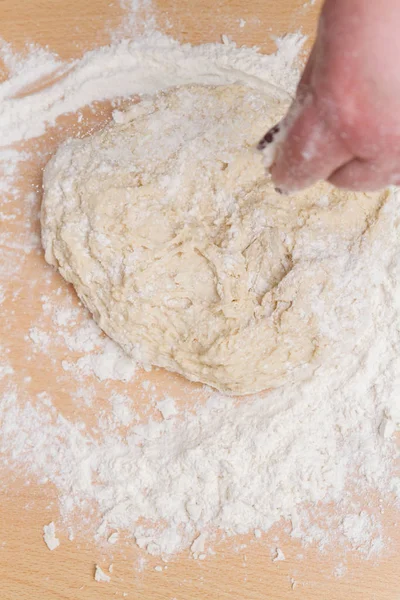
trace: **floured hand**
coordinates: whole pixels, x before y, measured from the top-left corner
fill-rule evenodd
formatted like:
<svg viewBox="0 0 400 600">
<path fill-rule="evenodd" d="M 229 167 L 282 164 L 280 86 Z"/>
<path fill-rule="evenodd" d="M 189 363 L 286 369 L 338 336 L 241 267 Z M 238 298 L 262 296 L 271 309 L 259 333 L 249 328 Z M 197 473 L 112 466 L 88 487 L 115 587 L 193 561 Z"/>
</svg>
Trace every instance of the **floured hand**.
<svg viewBox="0 0 400 600">
<path fill-rule="evenodd" d="M 307 187 L 319 180 L 325 179 L 339 187 L 355 190 L 372 190 L 400 182 L 400 38 L 398 34 L 400 23 L 400 3 L 396 0 L 383 0 L 379 2 L 372 0 L 326 0 L 321 14 L 316 41 L 297 90 L 296 98 L 281 126 L 271 173 L 275 183 L 282 191 L 289 192 Z M 259 145 L 260 149 L 269 147 L 271 138 L 275 143 L 276 134 L 268 132 Z"/>
</svg>

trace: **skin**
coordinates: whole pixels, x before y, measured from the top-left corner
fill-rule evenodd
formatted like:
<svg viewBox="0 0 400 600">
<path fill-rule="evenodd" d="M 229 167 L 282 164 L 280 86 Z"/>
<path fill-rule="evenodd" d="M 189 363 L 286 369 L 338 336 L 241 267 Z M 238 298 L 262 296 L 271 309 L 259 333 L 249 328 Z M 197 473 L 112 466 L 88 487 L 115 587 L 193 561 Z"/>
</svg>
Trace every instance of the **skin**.
<svg viewBox="0 0 400 600">
<path fill-rule="evenodd" d="M 272 178 L 279 189 L 287 193 L 307 187 L 319 180 L 325 179 L 338 187 L 354 190 L 372 191 L 393 184 L 400 184 L 400 0 L 326 0 L 321 13 L 316 40 L 297 90 L 296 97 L 284 121 L 287 133 L 283 141 L 278 146 L 275 161 L 271 168 Z"/>
</svg>

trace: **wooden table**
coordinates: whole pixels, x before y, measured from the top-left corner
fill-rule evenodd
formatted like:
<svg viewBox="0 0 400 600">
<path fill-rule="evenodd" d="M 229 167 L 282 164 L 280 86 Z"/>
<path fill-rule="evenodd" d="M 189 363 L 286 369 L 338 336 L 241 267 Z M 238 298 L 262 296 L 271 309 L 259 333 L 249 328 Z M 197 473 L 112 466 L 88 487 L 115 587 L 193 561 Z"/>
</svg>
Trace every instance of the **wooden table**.
<svg viewBox="0 0 400 600">
<path fill-rule="evenodd" d="M 253 599 L 280 600 L 295 598 L 309 600 L 400 600 L 399 560 L 394 551 L 400 544 L 399 532 L 395 529 L 390 533 L 393 539 L 392 549 L 375 564 L 350 556 L 346 575 L 340 579 L 332 576 L 333 554 L 322 556 L 313 548 L 303 549 L 289 538 L 284 547 L 286 558 L 285 562 L 272 562 L 269 549 L 261 542 L 250 544 L 248 538 L 242 536 L 235 544 L 248 544 L 239 552 L 231 541 L 218 543 L 216 556 L 203 561 L 194 561 L 185 554 L 168 563 L 168 569 L 160 573 L 153 568 L 159 561 L 151 559 L 143 573 L 132 568 L 139 554 L 131 541 L 113 548 L 112 552 L 79 535 L 72 543 L 62 534 L 60 547 L 51 553 L 42 541 L 43 525 L 58 518 L 56 491 L 49 486 L 24 485 L 24 479 L 13 473 L 1 473 L 1 480 L 10 480 L 7 491 L 0 488 L 0 600 L 95 600 L 124 597 L 147 600 Z M 240 44 L 257 45 L 267 52 L 274 47 L 269 34 L 280 34 L 298 29 L 310 34 L 314 31 L 319 4 L 296 0 L 159 0 L 154 5 L 159 26 L 181 41 L 196 43 L 218 41 L 223 32 Z M 108 42 L 110 30 L 120 25 L 123 14 L 118 2 L 107 0 L 0 0 L 0 35 L 20 51 L 28 40 L 47 46 L 65 58 L 78 57 L 86 50 Z M 30 374 L 29 392 L 34 394 L 48 388 L 57 398 L 57 408 L 67 415 L 75 410 L 68 397 L 68 384 L 60 391 L 48 377 L 54 367 L 47 356 L 40 357 L 33 368 L 26 361 L 26 344 L 24 338 L 34 315 L 40 315 L 41 277 L 45 268 L 42 254 L 34 252 L 26 258 L 19 280 L 9 283 L 9 289 L 20 289 L 18 299 L 5 308 L 8 317 L 0 323 L 0 341 L 5 339 L 22 379 Z M 115 566 L 110 584 L 94 582 L 93 575 L 96 562 L 106 568 L 112 561 Z M 40 183 L 40 158 L 26 175 L 31 183 Z M 47 149 L 55 148 L 63 133 L 58 130 L 47 142 Z M 56 279 L 46 291 L 65 285 L 55 275 Z M 387 513 L 386 526 L 391 528 L 395 515 Z M 94 121 L 104 120 L 109 113 L 106 108 Z M 32 229 L 38 232 L 38 221 L 32 220 Z M 99 384 L 98 397 L 101 403 L 103 388 Z M 303 561 L 296 558 L 299 552 L 304 553 Z M 152 374 L 159 380 L 166 375 Z M 168 375 L 168 385 L 175 380 Z"/>
</svg>

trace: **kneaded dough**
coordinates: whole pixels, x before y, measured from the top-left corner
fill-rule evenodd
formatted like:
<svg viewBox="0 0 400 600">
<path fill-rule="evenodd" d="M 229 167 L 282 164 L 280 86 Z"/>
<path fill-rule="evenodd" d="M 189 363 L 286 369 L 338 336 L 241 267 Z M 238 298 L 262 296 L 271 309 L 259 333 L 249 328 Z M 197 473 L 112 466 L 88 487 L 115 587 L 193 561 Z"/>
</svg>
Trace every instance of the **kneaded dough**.
<svg viewBox="0 0 400 600">
<path fill-rule="evenodd" d="M 45 169 L 42 214 L 42 235 L 46 260 L 57 267 L 65 279 L 71 283 L 102 329 L 142 365 L 157 365 L 230 393 L 245 395 L 311 375 L 335 344 L 348 351 L 354 347 L 363 330 L 360 308 L 365 307 L 365 290 L 352 275 L 358 247 L 385 200 L 385 194 L 360 194 L 339 192 L 323 182 L 293 197 L 279 195 L 266 175 L 261 156 L 253 150 L 261 135 L 283 115 L 287 105 L 263 93 L 240 85 L 218 86 L 190 85 L 145 98 L 125 112 L 115 112 L 114 121 L 98 133 L 84 139 L 72 139 L 64 143 Z"/>
</svg>

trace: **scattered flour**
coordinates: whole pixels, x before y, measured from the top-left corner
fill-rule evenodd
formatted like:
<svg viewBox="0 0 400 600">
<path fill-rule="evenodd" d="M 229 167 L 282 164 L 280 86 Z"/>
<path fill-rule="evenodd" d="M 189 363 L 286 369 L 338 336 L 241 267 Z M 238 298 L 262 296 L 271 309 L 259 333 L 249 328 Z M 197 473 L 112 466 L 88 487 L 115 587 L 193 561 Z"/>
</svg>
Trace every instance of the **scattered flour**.
<svg viewBox="0 0 400 600">
<path fill-rule="evenodd" d="M 205 548 L 206 536 L 204 533 L 200 533 L 192 543 L 191 546 L 191 550 L 194 555 L 198 555 L 200 553 L 204 553 Z"/>
<path fill-rule="evenodd" d="M 381 527 L 373 515 L 369 515 L 365 510 L 357 514 L 349 514 L 344 517 L 340 525 L 340 529 L 347 541 L 358 550 L 360 550 L 369 557 L 380 553 L 383 547 L 383 541 L 381 535 Z"/>
<path fill-rule="evenodd" d="M 127 382 L 131 380 L 135 373 L 136 367 L 132 359 L 126 356 L 119 346 L 109 339 L 105 339 L 101 352 L 93 354 L 88 354 L 82 357 L 75 362 L 63 361 L 62 366 L 65 371 L 72 372 L 78 376 L 87 376 L 93 374 L 101 381 L 108 380 L 122 381 Z M 91 345 L 92 342 L 89 338 L 83 345 Z"/>
<path fill-rule="evenodd" d="M 8 375 L 10 375 L 14 373 L 14 369 L 11 367 L 9 363 L 0 359 L 0 381 Z M 0 347 L 0 351 L 1 353 L 1 349 Z"/>
<path fill-rule="evenodd" d="M 291 34 L 278 41 L 279 52 L 271 55 L 262 55 L 255 49 L 237 46 L 226 38 L 224 44 L 207 44 L 199 46 L 180 45 L 172 39 L 158 32 L 154 32 L 134 40 L 124 40 L 111 46 L 88 52 L 81 59 L 65 67 L 65 76 L 49 88 L 35 94 L 16 98 L 35 76 L 39 80 L 44 71 L 54 70 L 58 64 L 57 58 L 45 51 L 32 47 L 33 56 L 20 57 L 18 73 L 0 86 L 0 129 L 2 133 L 1 146 L 43 135 L 47 127 L 53 125 L 60 115 L 76 111 L 86 104 L 97 101 L 131 96 L 135 94 L 151 94 L 161 89 L 192 83 L 214 84 L 219 83 L 244 83 L 259 89 L 267 89 L 280 93 L 286 89 L 286 96 L 294 91 L 298 74 L 291 68 L 305 38 L 298 34 Z M 43 61 L 43 69 L 35 67 Z"/>
<path fill-rule="evenodd" d="M 94 577 L 95 581 L 100 582 L 109 583 L 111 579 L 111 577 L 104 572 L 97 564 L 95 567 L 95 572 Z"/>
<path fill-rule="evenodd" d="M 284 561 L 286 560 L 285 556 L 283 552 L 280 548 L 277 547 L 276 550 L 275 555 L 273 559 L 273 562 Z"/>
<path fill-rule="evenodd" d="M 51 551 L 56 549 L 60 544 L 60 540 L 56 537 L 55 532 L 55 526 L 54 522 L 52 522 L 47 525 L 46 524 L 43 529 L 44 533 L 43 536 L 44 541 L 49 549 Z"/>
<path fill-rule="evenodd" d="M 119 538 L 119 536 L 118 532 L 113 532 L 108 538 L 108 543 L 113 545 L 116 544 Z"/>
<path fill-rule="evenodd" d="M 0 356 L 0 460 L 3 467 L 57 488 L 61 516 L 67 528 L 78 518 L 81 529 L 91 530 L 86 518 L 97 525 L 97 537 L 117 544 L 119 531 L 127 530 L 139 547 L 151 555 L 166 556 L 187 548 L 200 559 L 215 536 L 253 532 L 257 541 L 283 518 L 290 524 L 292 537 L 325 550 L 332 543 L 344 549 L 358 550 L 363 557 L 378 555 L 386 535 L 368 500 L 370 492 L 389 502 L 400 496 L 400 478 L 394 475 L 397 452 L 394 432 L 400 422 L 400 263 L 398 201 L 394 194 L 382 217 L 384 226 L 368 252 L 358 274 L 374 304 L 374 316 L 368 340 L 351 363 L 346 355 L 323 367 L 308 381 L 237 401 L 208 389 L 185 387 L 178 396 L 187 396 L 187 408 L 178 410 L 174 397 L 147 380 L 123 390 L 123 384 L 138 376 L 133 363 L 86 318 L 84 308 L 79 308 L 68 290 L 68 301 L 44 291 L 39 309 L 31 307 L 32 322 L 27 324 L 27 345 L 43 353 L 61 343 L 63 363 L 54 354 L 46 395 L 34 396 L 25 387 L 30 378 L 20 377 L 12 341 L 5 335 Z M 4 175 L 0 180 L 1 214 L 15 214 L 12 233 L 0 233 L 0 277 L 2 328 L 12 327 L 21 297 L 30 293 L 30 261 L 36 260 L 35 273 L 42 291 L 56 280 L 38 253 L 40 242 L 36 228 L 40 194 L 35 179 L 49 154 L 21 151 L 6 146 L 42 136 L 60 115 L 73 112 L 94 101 L 147 93 L 190 82 L 215 84 L 239 82 L 275 93 L 292 95 L 299 75 L 294 65 L 303 40 L 298 34 L 277 41 L 278 49 L 275 55 L 263 56 L 256 49 L 238 48 L 225 37 L 224 44 L 182 45 L 160 33 L 148 31 L 134 40 L 126 39 L 85 54 L 81 59 L 66 64 L 49 51 L 31 45 L 27 54 L 17 56 L 5 42 L 0 51 L 10 73 L 9 80 L 0 84 L 0 166 Z M 77 414 L 67 417 L 52 398 L 66 377 L 79 382 L 71 394 Z M 158 392 L 158 417 L 138 417 L 141 397 Z M 33 193 L 21 192 L 25 164 L 34 157 L 41 161 L 32 180 Z M 52 86 L 24 96 L 23 91 L 53 73 L 61 77 Z M 89 408 L 97 402 L 97 389 L 102 392 L 110 419 Z M 54 522 L 44 528 L 44 538 L 49 547 L 57 547 Z M 96 565 L 95 581 L 109 582 L 111 578 Z M 96 412 L 93 429 L 84 424 Z M 121 434 L 115 424 L 130 427 Z M 137 568 L 142 569 L 146 561 L 140 557 Z M 345 571 L 341 557 L 338 574 Z M 362 497 L 357 501 L 352 488 Z"/>
<path fill-rule="evenodd" d="M 42 331 L 36 327 L 32 327 L 29 331 L 29 337 L 35 346 L 35 350 L 41 351 L 45 351 L 50 341 L 50 335 L 44 331 Z"/>
<path fill-rule="evenodd" d="M 101 346 L 103 341 L 103 336 L 101 331 L 93 320 L 89 320 L 72 333 L 64 331 L 61 333 L 69 350 L 74 351 L 78 351 L 87 353 L 92 351 L 97 347 Z M 57 322 L 59 325 L 60 315 L 59 311 L 56 315 Z"/>
<path fill-rule="evenodd" d="M 60 327 L 72 325 L 76 324 L 76 319 L 79 312 L 77 309 L 67 308 L 61 309 L 63 308 L 57 308 L 54 315 L 53 320 L 54 324 Z M 92 321 L 90 321 L 91 327 L 96 324 Z M 78 347 L 77 349 L 83 349 Z"/>
<path fill-rule="evenodd" d="M 139 418 L 136 413 L 132 408 L 132 401 L 129 396 L 113 392 L 110 398 L 110 402 L 112 406 L 112 413 L 114 418 L 118 424 L 125 426 L 129 426 L 133 421 L 137 421 Z"/>
<path fill-rule="evenodd" d="M 168 419 L 177 415 L 179 413 L 178 412 L 175 405 L 175 401 L 174 399 L 170 397 L 166 397 L 165 399 L 158 402 L 157 402 L 156 406 L 157 408 L 161 413 L 164 419 Z"/>
</svg>

